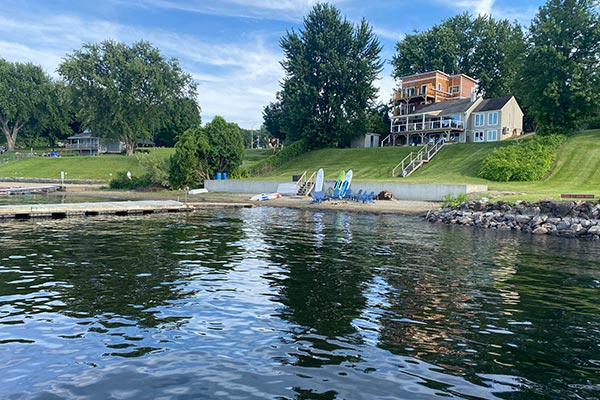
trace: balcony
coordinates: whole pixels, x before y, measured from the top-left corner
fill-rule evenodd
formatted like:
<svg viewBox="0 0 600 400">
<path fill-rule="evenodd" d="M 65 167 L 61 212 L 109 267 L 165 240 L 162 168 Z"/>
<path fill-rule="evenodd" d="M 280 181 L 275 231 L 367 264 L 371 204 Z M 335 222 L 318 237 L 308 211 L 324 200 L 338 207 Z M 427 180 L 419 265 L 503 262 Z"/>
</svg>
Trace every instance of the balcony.
<svg viewBox="0 0 600 400">
<path fill-rule="evenodd" d="M 439 132 L 452 131 L 464 131 L 464 122 L 448 119 L 442 120 L 433 120 L 422 122 L 406 122 L 398 121 L 391 126 L 391 133 L 407 133 L 411 132 L 420 133 Z"/>
<path fill-rule="evenodd" d="M 394 91 L 393 97 L 394 101 L 401 101 L 410 102 L 411 99 L 416 99 L 420 98 L 422 99 L 435 98 L 436 94 L 436 90 L 433 87 L 429 86 L 424 91 L 420 88 L 414 88 L 414 92 L 407 94 L 406 89 L 401 91 Z"/>
</svg>

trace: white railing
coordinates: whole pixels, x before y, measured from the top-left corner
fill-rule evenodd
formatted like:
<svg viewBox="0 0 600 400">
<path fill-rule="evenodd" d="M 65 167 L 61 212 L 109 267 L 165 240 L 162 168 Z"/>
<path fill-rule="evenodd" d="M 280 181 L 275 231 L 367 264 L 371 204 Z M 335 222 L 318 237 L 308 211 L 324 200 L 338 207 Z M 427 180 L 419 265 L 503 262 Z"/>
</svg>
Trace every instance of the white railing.
<svg viewBox="0 0 600 400">
<path fill-rule="evenodd" d="M 392 123 L 391 132 L 396 133 L 401 132 L 422 131 L 426 130 L 447 129 L 464 129 L 464 121 L 448 120 L 443 120 L 441 121 L 432 121 L 404 123 Z"/>
<path fill-rule="evenodd" d="M 445 142 L 442 138 L 435 143 L 426 145 L 416 153 L 412 152 L 401 161 L 392 171 L 392 177 L 397 177 L 396 172 L 401 169 L 401 175 L 399 176 L 405 177 L 409 175 L 421 166 L 425 162 L 427 162 L 437 154 L 443 146 Z"/>
<path fill-rule="evenodd" d="M 392 142 L 392 134 L 388 134 L 380 143 L 380 147 L 384 147 L 386 144 L 391 144 Z"/>
</svg>

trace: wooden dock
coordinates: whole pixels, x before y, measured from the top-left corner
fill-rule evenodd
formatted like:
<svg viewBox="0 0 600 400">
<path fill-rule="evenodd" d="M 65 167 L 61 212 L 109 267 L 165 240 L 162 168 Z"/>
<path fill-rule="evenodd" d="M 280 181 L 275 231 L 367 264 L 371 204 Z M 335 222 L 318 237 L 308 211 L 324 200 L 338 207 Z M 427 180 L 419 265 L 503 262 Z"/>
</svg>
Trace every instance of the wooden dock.
<svg viewBox="0 0 600 400">
<path fill-rule="evenodd" d="M 88 216 L 111 215 L 119 216 L 136 215 L 143 215 L 157 213 L 167 213 L 192 211 L 194 207 L 181 202 L 169 200 L 163 201 L 147 200 L 143 201 L 94 202 L 78 203 L 52 204 L 18 205 L 12 205 L 0 206 L 0 219 L 16 219 L 49 218 L 57 219 L 75 216 Z"/>
<path fill-rule="evenodd" d="M 8 195 L 27 194 L 48 193 L 56 191 L 61 189 L 61 186 L 57 185 L 48 185 L 44 186 L 40 186 L 18 187 L 0 187 L 0 195 Z"/>
</svg>

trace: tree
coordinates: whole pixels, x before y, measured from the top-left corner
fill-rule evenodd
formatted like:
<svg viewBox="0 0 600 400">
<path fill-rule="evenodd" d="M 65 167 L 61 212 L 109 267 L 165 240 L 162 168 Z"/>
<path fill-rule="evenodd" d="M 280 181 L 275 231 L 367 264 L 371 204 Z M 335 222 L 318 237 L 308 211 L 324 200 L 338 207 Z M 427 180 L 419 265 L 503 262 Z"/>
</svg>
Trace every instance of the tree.
<svg viewBox="0 0 600 400">
<path fill-rule="evenodd" d="M 201 125 L 200 110 L 195 100 L 190 98 L 181 98 L 169 105 L 167 115 L 163 120 L 160 127 L 153 132 L 153 139 L 157 146 L 173 147 L 176 141 L 177 137 L 187 130 Z"/>
<path fill-rule="evenodd" d="M 281 102 L 280 91 L 277 95 L 279 100 L 270 103 L 264 108 L 263 113 L 263 125 L 265 129 L 272 137 L 277 138 L 284 141 L 286 137 L 283 131 L 284 127 L 284 115 Z"/>
<path fill-rule="evenodd" d="M 381 103 L 369 108 L 368 114 L 368 118 L 367 131 L 370 133 L 377 133 L 383 135 L 389 134 L 391 121 L 389 115 L 390 107 L 385 104 L 381 104 Z"/>
<path fill-rule="evenodd" d="M 72 90 L 79 115 L 85 127 L 102 136 L 121 140 L 126 144 L 127 154 L 132 156 L 138 139 L 150 139 L 153 130 L 162 125 L 167 117 L 169 109 L 178 101 L 184 98 L 196 99 L 196 85 L 192 80 L 191 76 L 182 70 L 177 60 L 163 58 L 160 51 L 147 42 L 141 41 L 130 46 L 109 40 L 98 44 L 85 44 L 82 49 L 68 55 L 58 69 L 59 73 Z"/>
<path fill-rule="evenodd" d="M 488 97 L 498 97 L 513 93 L 515 79 L 521 63 L 521 55 L 525 49 L 523 42 L 523 33 L 520 25 L 511 23 L 507 20 L 497 20 L 488 16 L 480 16 L 473 18 L 468 12 L 442 21 L 440 25 L 435 25 L 429 30 L 408 35 L 396 45 L 396 53 L 392 60 L 394 78 L 435 70 L 439 70 L 449 73 L 462 73 L 478 79 L 480 91 L 485 92 Z"/>
<path fill-rule="evenodd" d="M 234 123 L 229 123 L 223 118 L 219 116 L 215 116 L 213 120 L 204 127 L 204 132 L 208 142 L 208 146 L 206 150 L 200 152 L 201 163 L 207 167 L 210 176 L 218 172 L 228 172 L 233 175 L 242 163 L 244 154 L 243 138 L 239 126 Z"/>
<path fill-rule="evenodd" d="M 527 42 L 527 56 L 521 72 L 520 88 L 524 102 L 533 116 L 539 133 L 565 133 L 573 130 L 587 118 L 598 113 L 600 106 L 600 74 L 600 23 L 597 8 L 598 2 L 593 0 L 549 0 L 539 11 L 531 25 Z"/>
<path fill-rule="evenodd" d="M 202 127 L 198 126 L 187 130 L 180 135 L 175 145 L 175 152 L 170 158 L 169 179 L 172 187 L 177 188 L 194 185 L 195 183 L 199 183 L 211 175 L 205 174 L 206 168 L 201 165 L 199 154 L 208 151 L 208 141 Z"/>
<path fill-rule="evenodd" d="M 175 146 L 175 153 L 170 159 L 170 182 L 175 189 L 196 184 L 200 184 L 203 180 L 208 179 L 218 172 L 228 172 L 233 175 L 242 163 L 244 153 L 243 140 L 239 126 L 234 123 L 228 123 L 221 116 L 217 116 L 204 127 L 198 127 L 189 129 L 179 136 Z"/>
<path fill-rule="evenodd" d="M 41 67 L 32 64 L 12 63 L 0 58 L 0 125 L 6 139 L 8 151 L 14 150 L 18 134 L 24 128 L 39 129 L 46 121 L 47 110 L 51 101 L 52 81 L 43 71 Z"/>
<path fill-rule="evenodd" d="M 278 122 L 274 124 L 266 120 L 270 133 L 292 141 L 305 138 L 311 147 L 344 146 L 349 144 L 352 138 L 366 132 L 367 119 L 366 110 L 377 94 L 377 89 L 372 85 L 383 65 L 380 59 L 381 47 L 370 26 L 363 19 L 356 27 L 342 17 L 339 10 L 330 5 L 318 3 L 304 19 L 304 29 L 297 32 L 293 30 L 280 40 L 280 44 L 284 52 L 285 58 L 281 63 L 286 73 L 282 85 L 279 103 L 269 105 L 265 111 L 266 117 L 273 116 Z"/>
</svg>

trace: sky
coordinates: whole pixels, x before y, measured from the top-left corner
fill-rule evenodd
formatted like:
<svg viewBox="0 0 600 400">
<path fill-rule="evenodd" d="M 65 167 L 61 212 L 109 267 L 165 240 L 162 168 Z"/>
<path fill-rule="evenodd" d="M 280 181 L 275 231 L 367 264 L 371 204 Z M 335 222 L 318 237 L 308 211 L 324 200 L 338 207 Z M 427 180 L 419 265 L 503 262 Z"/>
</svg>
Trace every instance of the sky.
<svg viewBox="0 0 600 400">
<path fill-rule="evenodd" d="M 262 109 L 274 99 L 284 75 L 280 63 L 284 57 L 278 42 L 289 30 L 301 30 L 304 18 L 317 1 L 310 0 L 2 0 L 0 10 L 0 57 L 13 62 L 31 62 L 41 66 L 53 78 L 58 79 L 57 68 L 65 56 L 81 48 L 84 43 L 97 43 L 109 39 L 130 44 L 140 40 L 150 41 L 167 58 L 176 58 L 198 84 L 198 101 L 202 110 L 202 122 L 209 122 L 216 114 L 247 129 L 259 129 L 262 123 Z M 363 18 L 370 24 L 383 47 L 381 55 L 386 65 L 375 85 L 379 88 L 379 99 L 387 103 L 395 86 L 389 62 L 394 54 L 396 43 L 409 33 L 426 30 L 445 19 L 460 13 L 485 14 L 518 22 L 527 27 L 545 0 L 333 0 L 329 4 L 335 5 L 350 22 L 357 23 Z"/>
</svg>

